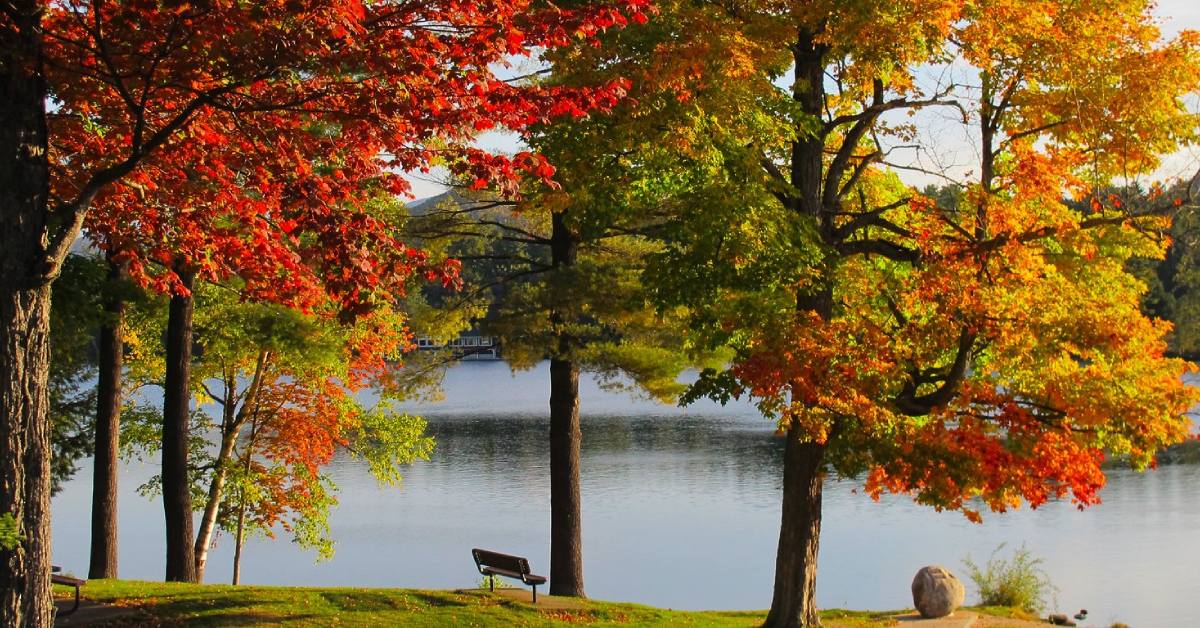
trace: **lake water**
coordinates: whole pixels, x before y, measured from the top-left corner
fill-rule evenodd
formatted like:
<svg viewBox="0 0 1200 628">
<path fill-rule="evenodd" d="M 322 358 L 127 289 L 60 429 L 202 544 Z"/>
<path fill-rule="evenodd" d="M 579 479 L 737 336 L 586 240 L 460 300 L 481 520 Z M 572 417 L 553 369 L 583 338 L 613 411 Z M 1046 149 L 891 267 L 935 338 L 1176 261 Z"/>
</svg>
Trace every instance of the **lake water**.
<svg viewBox="0 0 1200 628">
<path fill-rule="evenodd" d="M 582 384 L 585 586 L 590 597 L 688 609 L 763 609 L 769 606 L 778 526 L 782 441 L 772 436 L 773 426 L 747 406 L 699 405 L 683 410 L 603 390 L 586 378 Z M 512 375 L 502 362 L 460 364 L 446 375 L 447 402 L 411 408 L 427 417 L 438 446 L 431 460 L 410 467 L 401 488 L 381 488 L 355 460 L 338 459 L 330 472 L 340 488 L 340 504 L 331 519 L 338 554 L 322 564 L 285 539 L 251 541 L 244 557 L 243 582 L 258 584 L 444 588 L 473 587 L 479 580 L 468 550 L 476 546 L 528 556 L 536 572 L 547 574 L 549 558 L 547 367 Z M 958 513 L 938 513 L 898 496 L 872 502 L 850 481 L 831 481 L 827 488 L 817 599 L 823 607 L 887 609 L 911 606 L 909 587 L 914 572 L 925 564 L 942 564 L 964 577 L 961 561 L 968 554 L 982 563 L 1001 542 L 1011 550 L 1023 544 L 1045 560 L 1045 569 L 1059 588 L 1059 609 L 1087 608 L 1097 627 L 1118 620 L 1140 627 L 1200 625 L 1200 466 L 1174 466 L 1146 474 L 1113 471 L 1101 505 L 1080 513 L 1067 502 L 986 517 L 983 525 L 970 524 Z M 157 468 L 135 463 L 122 470 L 120 565 L 124 579 L 162 579 L 164 548 L 161 504 L 139 496 L 134 488 Z M 54 500 L 54 562 L 83 575 L 87 568 L 91 474 L 87 464 Z M 208 580 L 227 583 L 231 573 L 232 541 L 223 535 L 210 561 Z M 969 603 L 975 593 L 967 580 Z"/>
</svg>

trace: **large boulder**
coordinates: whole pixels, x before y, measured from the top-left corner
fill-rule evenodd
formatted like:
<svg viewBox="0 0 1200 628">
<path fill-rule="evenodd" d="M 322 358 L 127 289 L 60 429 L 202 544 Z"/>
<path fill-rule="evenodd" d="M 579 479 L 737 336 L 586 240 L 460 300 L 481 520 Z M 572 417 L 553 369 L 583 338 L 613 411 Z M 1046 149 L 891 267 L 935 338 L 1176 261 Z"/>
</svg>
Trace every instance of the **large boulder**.
<svg viewBox="0 0 1200 628">
<path fill-rule="evenodd" d="M 951 572 L 941 566 L 925 566 L 918 571 L 912 583 L 913 604 L 922 617 L 929 618 L 945 617 L 953 613 L 965 601 L 965 587 Z"/>
</svg>

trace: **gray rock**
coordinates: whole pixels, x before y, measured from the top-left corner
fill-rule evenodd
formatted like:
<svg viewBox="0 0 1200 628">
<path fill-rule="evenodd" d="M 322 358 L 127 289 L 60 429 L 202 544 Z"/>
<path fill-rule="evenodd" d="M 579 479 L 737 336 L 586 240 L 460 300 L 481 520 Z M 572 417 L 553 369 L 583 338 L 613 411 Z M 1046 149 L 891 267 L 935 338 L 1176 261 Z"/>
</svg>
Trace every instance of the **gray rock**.
<svg viewBox="0 0 1200 628">
<path fill-rule="evenodd" d="M 941 566 L 926 566 L 918 571 L 912 582 L 912 590 L 914 605 L 922 617 L 929 618 L 945 617 L 953 613 L 965 601 L 965 586 L 950 572 Z"/>
</svg>

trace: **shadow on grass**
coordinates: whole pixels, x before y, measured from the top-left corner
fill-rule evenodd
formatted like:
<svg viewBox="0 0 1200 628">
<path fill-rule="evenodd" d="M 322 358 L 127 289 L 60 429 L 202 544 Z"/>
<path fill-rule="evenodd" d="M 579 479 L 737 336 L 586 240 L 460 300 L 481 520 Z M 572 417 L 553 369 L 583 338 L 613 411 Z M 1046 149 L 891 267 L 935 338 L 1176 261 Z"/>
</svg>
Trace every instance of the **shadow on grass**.
<svg viewBox="0 0 1200 628">
<path fill-rule="evenodd" d="M 280 600 L 251 600 L 232 596 L 215 598 L 190 596 L 168 596 L 140 599 L 134 605 L 142 614 L 128 623 L 115 622 L 111 625 L 168 626 L 184 625 L 214 627 L 245 626 L 316 619 L 319 615 L 297 611 L 289 602 Z"/>
<path fill-rule="evenodd" d="M 405 596 L 364 591 L 360 592 L 342 592 L 333 591 L 320 593 L 321 598 L 340 611 L 347 612 L 371 612 L 401 610 L 409 610 L 409 605 L 405 603 Z"/>
<path fill-rule="evenodd" d="M 407 593 L 411 598 L 432 607 L 467 607 L 472 605 L 464 601 L 450 597 L 452 594 L 448 593 L 444 595 L 437 595 L 415 591 Z"/>
</svg>

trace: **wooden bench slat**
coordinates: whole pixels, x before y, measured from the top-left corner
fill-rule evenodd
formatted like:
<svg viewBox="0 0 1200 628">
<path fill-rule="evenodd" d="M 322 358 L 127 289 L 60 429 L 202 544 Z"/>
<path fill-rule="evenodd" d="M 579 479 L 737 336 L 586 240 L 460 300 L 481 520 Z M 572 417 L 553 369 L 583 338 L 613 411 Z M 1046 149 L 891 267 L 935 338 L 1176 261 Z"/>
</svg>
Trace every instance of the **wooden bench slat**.
<svg viewBox="0 0 1200 628">
<path fill-rule="evenodd" d="M 55 574 L 51 574 L 51 583 L 69 586 L 81 586 L 86 584 L 87 580 Z"/>
<path fill-rule="evenodd" d="M 484 566 L 481 571 L 484 575 L 498 575 L 518 579 L 523 579 L 523 574 L 513 571 L 494 567 Z"/>
</svg>

